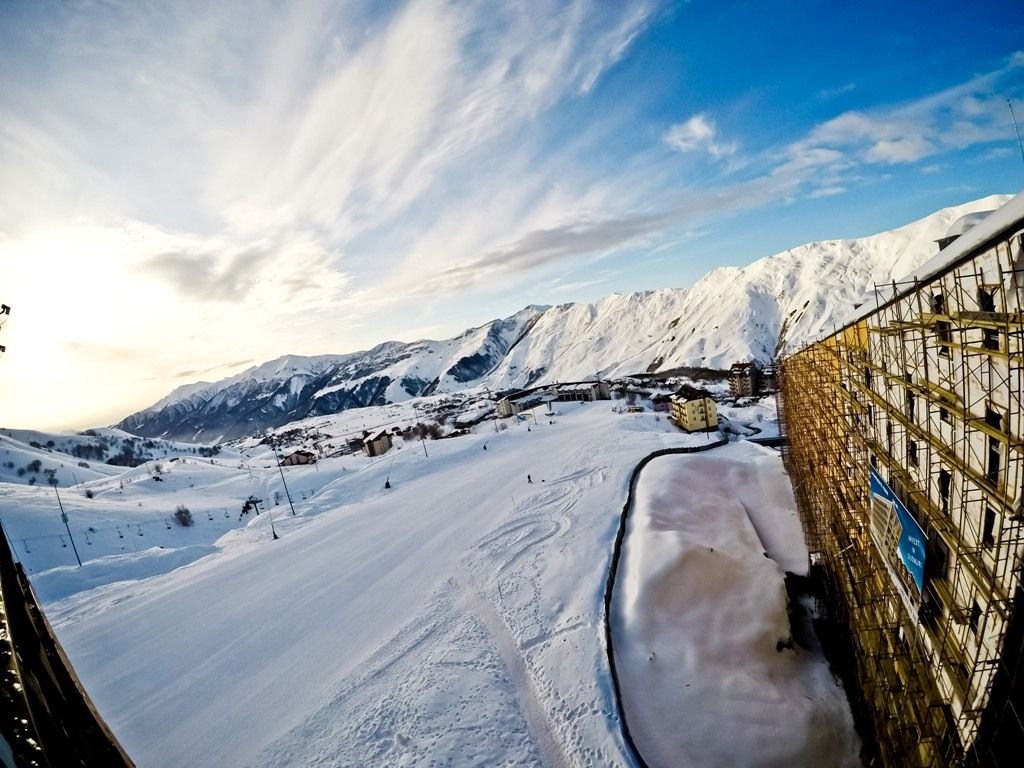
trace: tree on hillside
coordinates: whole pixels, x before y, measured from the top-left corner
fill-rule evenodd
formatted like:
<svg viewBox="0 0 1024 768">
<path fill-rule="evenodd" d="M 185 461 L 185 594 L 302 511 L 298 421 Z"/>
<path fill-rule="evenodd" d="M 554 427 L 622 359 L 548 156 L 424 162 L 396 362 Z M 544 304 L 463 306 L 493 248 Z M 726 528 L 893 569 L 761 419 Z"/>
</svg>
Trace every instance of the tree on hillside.
<svg viewBox="0 0 1024 768">
<path fill-rule="evenodd" d="M 193 525 L 193 519 L 190 510 L 184 505 L 178 505 L 174 514 L 175 520 L 183 527 L 188 527 Z"/>
</svg>

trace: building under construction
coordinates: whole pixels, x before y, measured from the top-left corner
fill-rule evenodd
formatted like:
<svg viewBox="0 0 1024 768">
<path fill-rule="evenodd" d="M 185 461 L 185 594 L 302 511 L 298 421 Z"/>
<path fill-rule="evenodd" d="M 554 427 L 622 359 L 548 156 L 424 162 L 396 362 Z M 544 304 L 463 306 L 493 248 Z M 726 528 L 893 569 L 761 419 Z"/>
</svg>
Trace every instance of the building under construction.
<svg viewBox="0 0 1024 768">
<path fill-rule="evenodd" d="M 1024 431 L 1024 194 L 982 219 L 965 222 L 940 242 L 942 249 L 906 281 L 878 287 L 842 329 L 786 357 L 781 366 L 780 419 L 789 443 L 784 452 L 811 552 L 813 572 L 819 576 L 832 621 L 835 662 L 845 676 L 854 712 L 875 763 L 890 766 L 1019 765 L 1024 751 Z"/>
</svg>

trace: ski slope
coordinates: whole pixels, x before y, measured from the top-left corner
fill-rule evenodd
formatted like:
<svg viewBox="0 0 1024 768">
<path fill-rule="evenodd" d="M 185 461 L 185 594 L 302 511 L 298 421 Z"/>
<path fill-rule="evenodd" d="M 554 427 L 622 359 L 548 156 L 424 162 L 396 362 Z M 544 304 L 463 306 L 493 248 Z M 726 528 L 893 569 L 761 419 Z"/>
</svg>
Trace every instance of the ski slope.
<svg viewBox="0 0 1024 768">
<path fill-rule="evenodd" d="M 601 403 L 558 405 L 559 413 L 496 432 L 488 422 L 466 437 L 410 445 L 378 458 L 346 456 L 285 470 L 297 513 L 270 501 L 281 488 L 279 471 L 267 453 L 220 460 L 181 460 L 165 468 L 163 481 L 97 479 L 95 499 L 86 499 L 81 488 L 63 489 L 62 498 L 76 539 L 93 526 L 80 569 L 58 539 L 62 531 L 51 488 L 0 484 L 4 524 L 78 673 L 101 713 L 139 766 L 536 765 L 616 766 L 632 764 L 620 735 L 602 633 L 603 590 L 620 510 L 633 466 L 652 450 L 708 441 L 707 435 L 684 435 L 655 414 L 624 415 Z M 269 503 L 262 515 L 239 521 L 240 502 L 252 492 Z M 197 523 L 188 529 L 165 524 L 177 504 L 189 506 Z M 145 520 L 151 523 L 127 543 L 117 532 Z M 281 539 L 272 540 L 268 512 Z"/>
</svg>

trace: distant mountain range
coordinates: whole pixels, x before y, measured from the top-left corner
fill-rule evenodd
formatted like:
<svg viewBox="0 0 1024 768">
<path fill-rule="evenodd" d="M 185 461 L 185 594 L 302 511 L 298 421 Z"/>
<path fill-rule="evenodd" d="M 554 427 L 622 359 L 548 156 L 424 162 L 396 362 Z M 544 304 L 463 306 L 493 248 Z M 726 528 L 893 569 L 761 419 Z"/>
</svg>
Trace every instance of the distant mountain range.
<svg viewBox="0 0 1024 768">
<path fill-rule="evenodd" d="M 999 208 L 1010 196 L 992 196 L 940 211 L 898 229 L 862 238 L 809 243 L 756 261 L 747 266 L 714 269 L 688 289 L 664 289 L 608 296 L 592 304 L 572 303 L 555 306 L 530 306 L 507 318 L 495 320 L 446 341 L 386 342 L 364 352 L 310 357 L 284 356 L 215 383 L 200 382 L 179 387 L 155 404 L 126 418 L 115 426 L 138 435 L 190 441 L 213 442 L 243 436 L 303 418 L 426 395 L 486 387 L 496 390 L 690 367 L 725 368 L 735 361 L 772 359 L 784 345 L 795 346 L 816 337 L 842 319 L 874 284 L 901 278 L 932 256 L 951 223 L 965 214 Z"/>
</svg>

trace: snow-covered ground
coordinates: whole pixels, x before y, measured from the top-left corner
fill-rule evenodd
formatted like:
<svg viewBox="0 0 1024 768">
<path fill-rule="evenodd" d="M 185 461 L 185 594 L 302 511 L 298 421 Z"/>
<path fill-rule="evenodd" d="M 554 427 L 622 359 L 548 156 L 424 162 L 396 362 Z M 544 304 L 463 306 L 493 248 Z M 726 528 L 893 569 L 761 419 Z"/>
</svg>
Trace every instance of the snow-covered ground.
<svg viewBox="0 0 1024 768">
<path fill-rule="evenodd" d="M 706 453 L 657 457 L 640 472 L 612 605 L 613 642 L 626 719 L 635 744 L 651 768 L 741 766 L 857 766 L 859 748 L 845 694 L 834 680 L 822 655 L 791 644 L 783 572 L 806 574 L 808 558 L 787 477 L 776 452 L 742 441 Z"/>
<path fill-rule="evenodd" d="M 661 448 L 704 443 L 707 435 L 682 435 L 660 414 L 619 415 L 601 403 L 557 405 L 558 414 L 500 431 L 486 421 L 465 437 L 427 442 L 394 449 L 383 457 L 345 456 L 285 470 L 297 514 L 291 515 L 272 456 L 264 446 L 248 446 L 244 455 L 164 462 L 160 481 L 145 466 L 60 491 L 84 565 L 76 567 L 52 488 L 0 483 L 3 523 L 76 670 L 105 719 L 140 766 L 515 765 L 630 765 L 616 716 L 601 626 L 603 589 L 619 515 L 632 469 L 644 455 Z M 239 520 L 242 501 L 252 493 L 265 501 L 263 514 Z M 196 524 L 185 529 L 169 520 L 178 504 L 189 507 Z M 269 511 L 281 539 L 271 539 Z"/>
</svg>

